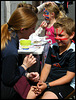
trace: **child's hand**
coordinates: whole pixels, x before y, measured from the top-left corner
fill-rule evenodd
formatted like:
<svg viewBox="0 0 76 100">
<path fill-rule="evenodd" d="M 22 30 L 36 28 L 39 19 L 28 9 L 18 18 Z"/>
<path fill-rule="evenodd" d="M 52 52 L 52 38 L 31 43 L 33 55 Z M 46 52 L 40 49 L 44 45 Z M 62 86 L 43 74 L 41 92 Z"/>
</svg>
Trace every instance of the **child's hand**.
<svg viewBox="0 0 76 100">
<path fill-rule="evenodd" d="M 44 28 L 48 26 L 47 25 L 46 21 L 43 21 L 40 26 L 40 27 Z"/>
<path fill-rule="evenodd" d="M 37 88 L 42 91 L 39 91 L 42 93 L 47 87 L 46 83 L 44 82 L 39 81 L 37 84 Z"/>
</svg>

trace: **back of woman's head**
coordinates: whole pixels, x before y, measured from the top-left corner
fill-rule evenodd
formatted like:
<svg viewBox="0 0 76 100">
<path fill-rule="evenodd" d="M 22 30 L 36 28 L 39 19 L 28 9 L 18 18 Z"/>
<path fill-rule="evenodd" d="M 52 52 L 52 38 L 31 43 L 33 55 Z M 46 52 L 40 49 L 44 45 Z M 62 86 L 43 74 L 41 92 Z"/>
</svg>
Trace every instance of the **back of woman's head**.
<svg viewBox="0 0 76 100">
<path fill-rule="evenodd" d="M 38 19 L 36 14 L 29 9 L 23 8 L 25 7 L 21 7 L 19 8 L 18 8 L 14 11 L 9 20 L 7 23 L 1 26 L 1 51 L 4 47 L 5 49 L 5 45 L 7 42 L 7 40 L 11 40 L 10 34 L 11 34 L 8 30 L 9 27 L 12 31 L 18 31 L 22 29 L 20 28 L 24 28 L 27 29 L 31 27 L 36 24 L 36 23 Z"/>
<path fill-rule="evenodd" d="M 36 24 L 36 23 L 38 19 L 35 13 L 33 12 L 29 9 L 23 7 L 19 7 L 21 8 L 18 8 L 14 11 L 9 20 L 8 23 L 13 29 L 14 27 L 14 30 L 20 30 L 22 28 L 29 28 Z"/>
<path fill-rule="evenodd" d="M 55 19 L 61 18 L 65 16 L 64 12 L 60 11 L 59 6 L 58 8 L 57 4 L 53 3 L 50 3 L 45 5 L 45 9 L 49 11 L 49 13 L 50 13 L 54 12 L 55 14 Z"/>
</svg>

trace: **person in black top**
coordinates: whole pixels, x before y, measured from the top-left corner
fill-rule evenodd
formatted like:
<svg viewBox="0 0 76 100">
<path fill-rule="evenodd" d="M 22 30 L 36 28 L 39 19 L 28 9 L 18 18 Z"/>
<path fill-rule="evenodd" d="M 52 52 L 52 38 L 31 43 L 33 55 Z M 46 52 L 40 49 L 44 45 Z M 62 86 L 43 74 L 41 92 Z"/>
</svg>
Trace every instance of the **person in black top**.
<svg viewBox="0 0 76 100">
<path fill-rule="evenodd" d="M 31 80 L 36 82 L 39 78 L 39 74 L 36 72 L 27 73 L 27 69 L 32 66 L 32 65 L 36 63 L 36 58 L 31 54 L 25 57 L 22 64 L 20 65 L 22 66 L 18 66 L 18 60 L 19 62 L 18 56 L 19 40 L 19 39 L 24 38 L 28 39 L 30 34 L 32 34 L 34 32 L 36 24 L 38 19 L 35 13 L 33 12 L 29 9 L 21 8 L 17 8 L 13 13 L 10 18 L 8 22 L 8 23 L 3 24 L 1 27 L 1 99 L 21 99 L 21 98 L 16 92 L 13 87 L 18 80 L 23 76 L 27 77 L 28 79 L 30 75 L 34 75 L 34 81 L 32 77 Z"/>
<path fill-rule="evenodd" d="M 38 83 L 37 82 L 37 86 L 33 86 L 31 90 L 30 90 L 28 94 L 27 99 L 32 99 L 30 98 L 35 99 L 38 95 L 38 99 L 40 96 L 40 99 L 63 99 L 70 93 L 75 89 L 75 45 L 72 41 L 73 38 L 75 34 L 75 23 L 71 18 L 67 17 L 64 17 L 56 21 L 53 26 L 54 26 L 54 33 L 56 41 L 58 45 L 59 46 L 55 45 L 51 45 L 49 49 L 48 54 L 46 59 L 45 64 L 41 72 L 40 79 Z"/>
</svg>

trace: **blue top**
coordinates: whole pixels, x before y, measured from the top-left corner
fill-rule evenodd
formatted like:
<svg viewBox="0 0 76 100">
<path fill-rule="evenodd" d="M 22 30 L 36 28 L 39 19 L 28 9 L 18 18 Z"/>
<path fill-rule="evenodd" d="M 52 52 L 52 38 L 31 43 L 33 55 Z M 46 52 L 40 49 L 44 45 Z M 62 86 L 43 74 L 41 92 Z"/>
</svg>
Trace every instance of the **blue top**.
<svg viewBox="0 0 76 100">
<path fill-rule="evenodd" d="M 11 41 L 8 40 L 8 45 L 6 45 L 5 49 L 1 51 L 1 80 L 4 85 L 7 85 L 5 87 L 9 86 L 9 87 L 14 85 L 22 75 L 24 75 L 26 71 L 25 71 L 23 67 L 19 66 L 18 65 L 18 52 L 19 42 L 18 35 L 14 32 L 12 32 Z"/>
<path fill-rule="evenodd" d="M 60 55 L 59 54 L 59 47 L 54 45 L 49 48 L 49 50 L 45 63 L 50 64 L 52 65 L 50 73 L 47 79 L 47 81 L 49 81 L 50 82 L 62 77 L 67 74 L 65 73 L 68 71 L 74 72 L 75 74 L 75 45 L 72 41 L 71 45 L 68 50 L 67 50 L 63 53 Z M 68 84 L 71 86 L 74 88 L 75 88 L 75 78 Z"/>
</svg>

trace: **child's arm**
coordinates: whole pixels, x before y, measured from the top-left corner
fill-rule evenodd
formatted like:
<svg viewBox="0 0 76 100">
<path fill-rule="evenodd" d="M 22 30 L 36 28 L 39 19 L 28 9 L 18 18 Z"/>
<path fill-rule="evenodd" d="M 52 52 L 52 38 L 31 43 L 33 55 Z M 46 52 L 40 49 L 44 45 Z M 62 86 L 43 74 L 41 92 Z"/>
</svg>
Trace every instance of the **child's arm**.
<svg viewBox="0 0 76 100">
<path fill-rule="evenodd" d="M 45 64 L 41 72 L 40 79 L 40 81 L 45 82 L 49 74 L 51 67 L 51 65 L 47 64 Z"/>
<path fill-rule="evenodd" d="M 43 9 L 45 5 L 45 3 L 42 4 L 37 7 L 38 11 L 39 14 Z"/>
<path fill-rule="evenodd" d="M 54 86 L 61 85 L 68 83 L 74 78 L 75 74 L 74 72 L 67 71 L 66 75 L 54 81 L 50 82 L 49 83 L 50 86 Z"/>
<path fill-rule="evenodd" d="M 43 29 L 48 26 L 47 25 L 46 21 L 43 21 L 37 30 L 29 36 L 29 39 L 32 40 L 37 36 L 42 33 Z"/>
<path fill-rule="evenodd" d="M 75 74 L 74 72 L 67 71 L 66 75 L 54 81 L 48 83 L 50 87 L 54 86 L 61 85 L 68 83 L 74 78 Z M 41 76 L 40 80 L 37 85 L 38 89 L 41 89 L 40 93 L 41 95 L 42 91 L 44 91 L 47 87 L 47 83 L 45 83 L 46 78 L 48 74 L 47 71 L 49 69 L 45 68 L 47 69 L 42 72 L 42 76 Z"/>
<path fill-rule="evenodd" d="M 68 83 L 74 78 L 75 74 L 74 72 L 68 71 L 67 71 L 66 75 L 54 81 L 50 82 L 49 83 L 50 86 L 53 86 L 60 85 Z M 41 81 L 45 82 L 51 69 L 51 65 L 47 64 L 45 64 L 41 72 L 40 81 Z"/>
<path fill-rule="evenodd" d="M 38 35 L 37 36 L 42 33 L 43 30 L 46 26 L 47 28 L 47 24 L 46 21 L 43 21 L 40 26 L 35 32 L 34 35 Z"/>
<path fill-rule="evenodd" d="M 48 1 L 43 3 L 37 7 L 38 11 L 39 14 L 43 9 L 45 5 L 45 4 L 52 3 L 53 4 L 55 2 Z"/>
</svg>

